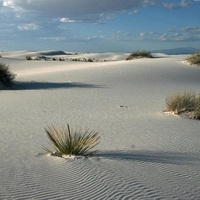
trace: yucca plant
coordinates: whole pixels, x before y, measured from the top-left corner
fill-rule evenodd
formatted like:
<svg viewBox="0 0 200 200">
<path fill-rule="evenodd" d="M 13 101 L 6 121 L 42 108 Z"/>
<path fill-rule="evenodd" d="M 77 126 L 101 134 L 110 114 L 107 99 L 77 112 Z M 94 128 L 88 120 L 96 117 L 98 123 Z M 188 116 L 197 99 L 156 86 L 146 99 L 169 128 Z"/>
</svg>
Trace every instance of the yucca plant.
<svg viewBox="0 0 200 200">
<path fill-rule="evenodd" d="M 16 75 L 11 72 L 10 71 L 8 66 L 2 63 L 0 63 L 0 86 L 3 87 L 12 87 L 14 83 L 14 79 Z"/>
<path fill-rule="evenodd" d="M 51 127 L 45 128 L 46 133 L 53 147 L 54 151 L 51 150 L 45 147 L 42 148 L 49 153 L 63 157 L 64 156 L 70 156 L 74 155 L 85 156 L 90 156 L 96 153 L 98 151 L 91 151 L 98 143 L 98 141 L 100 137 L 97 132 L 87 130 L 85 131 L 80 130 L 82 129 L 75 130 L 71 129 L 69 125 L 68 123 L 66 127 L 61 126 L 57 128 L 56 127 L 52 125 Z"/>
</svg>

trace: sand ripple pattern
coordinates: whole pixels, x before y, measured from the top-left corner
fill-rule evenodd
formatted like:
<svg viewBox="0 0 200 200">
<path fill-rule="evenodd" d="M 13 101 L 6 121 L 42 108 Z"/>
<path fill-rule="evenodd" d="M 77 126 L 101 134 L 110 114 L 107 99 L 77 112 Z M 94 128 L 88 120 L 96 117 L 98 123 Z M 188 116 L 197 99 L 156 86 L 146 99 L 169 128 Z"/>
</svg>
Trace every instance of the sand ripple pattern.
<svg viewBox="0 0 200 200">
<path fill-rule="evenodd" d="M 10 66 L 12 71 L 18 75 L 17 79 L 19 88 L 14 90 L 2 90 L 0 97 L 0 180 L 0 200 L 108 200 L 126 200 L 130 199 L 143 200 L 200 200 L 200 121 L 190 120 L 167 115 L 162 112 L 166 96 L 179 91 L 190 91 L 199 92 L 199 83 L 200 77 L 199 68 L 186 65 L 180 62 L 187 56 L 166 56 L 155 59 L 144 59 L 128 62 L 124 61 L 116 62 L 93 63 L 26 61 L 25 56 L 30 54 L 30 52 L 7 56 L 2 52 L 1 60 Z M 103 151 L 91 158 L 67 159 L 44 155 L 34 155 L 42 151 L 41 145 L 47 146 L 47 139 L 43 128 L 52 123 L 63 124 L 68 123 L 77 126 L 82 125 L 97 131 L 101 134 L 101 141 L 97 148 Z"/>
<path fill-rule="evenodd" d="M 97 199 L 157 199 L 198 199 L 200 196 L 199 184 L 200 180 L 199 166 L 200 162 L 200 155 L 196 154 L 169 153 L 163 152 L 158 153 L 154 152 L 120 151 L 116 152 L 101 152 L 94 157 L 90 158 L 83 158 L 67 159 L 44 155 L 35 157 L 35 165 L 29 166 L 27 162 L 19 162 L 18 167 L 5 165 L 1 169 L 1 177 L 3 185 L 1 185 L 0 199 L 36 199 L 40 200 L 47 199 Z"/>
</svg>

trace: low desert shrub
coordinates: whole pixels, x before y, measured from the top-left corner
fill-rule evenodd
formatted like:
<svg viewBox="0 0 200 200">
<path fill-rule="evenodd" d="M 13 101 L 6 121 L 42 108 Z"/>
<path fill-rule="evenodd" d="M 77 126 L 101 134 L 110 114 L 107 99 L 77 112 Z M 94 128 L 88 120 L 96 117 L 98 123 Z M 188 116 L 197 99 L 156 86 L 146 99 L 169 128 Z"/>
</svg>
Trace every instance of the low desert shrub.
<svg viewBox="0 0 200 200">
<path fill-rule="evenodd" d="M 52 126 L 45 129 L 47 135 L 55 151 L 53 151 L 45 147 L 43 149 L 49 153 L 63 157 L 64 156 L 78 155 L 83 156 L 90 156 L 96 153 L 96 151 L 91 151 L 91 149 L 95 147 L 98 143 L 99 137 L 97 132 L 89 131 L 90 130 L 82 131 L 81 129 L 77 130 L 71 129 L 69 125 L 67 123 L 67 127 L 59 127 L 57 128 L 52 125 Z"/>
<path fill-rule="evenodd" d="M 141 58 L 152 58 L 153 57 L 150 52 L 146 51 L 136 51 L 132 53 L 125 59 L 128 60 L 129 60 Z"/>
<path fill-rule="evenodd" d="M 32 60 L 31 56 L 26 56 L 26 60 Z"/>
<path fill-rule="evenodd" d="M 3 87 L 12 87 L 14 83 L 14 79 L 16 75 L 11 72 L 10 73 L 9 67 L 2 63 L 0 63 L 0 85 L 1 89 Z"/>
<path fill-rule="evenodd" d="M 64 58 L 59 58 L 59 61 L 65 61 Z"/>
<path fill-rule="evenodd" d="M 26 56 L 26 59 L 29 60 L 40 60 L 40 58 L 36 56 Z"/>
<path fill-rule="evenodd" d="M 196 98 L 195 102 L 194 115 L 194 116 L 196 119 L 200 119 L 200 96 L 199 94 Z"/>
<path fill-rule="evenodd" d="M 182 94 L 181 93 L 177 93 L 172 95 L 169 95 L 166 99 L 166 107 L 167 111 L 171 111 L 177 113 L 177 114 L 184 111 L 190 111 L 194 110 L 196 97 L 195 98 L 195 94 L 190 92 L 186 92 Z"/>
<path fill-rule="evenodd" d="M 195 93 L 187 92 L 186 92 L 182 94 L 181 93 L 177 93 L 172 95 L 169 95 L 166 99 L 166 110 L 164 111 L 172 112 L 176 113 L 175 114 L 190 118 L 195 119 L 200 119 L 200 95 L 196 95 Z"/>
<path fill-rule="evenodd" d="M 197 53 L 192 55 L 186 59 L 187 62 L 192 65 L 200 65 L 200 52 Z"/>
<path fill-rule="evenodd" d="M 88 62 L 92 62 L 94 61 L 90 58 L 86 61 Z"/>
</svg>

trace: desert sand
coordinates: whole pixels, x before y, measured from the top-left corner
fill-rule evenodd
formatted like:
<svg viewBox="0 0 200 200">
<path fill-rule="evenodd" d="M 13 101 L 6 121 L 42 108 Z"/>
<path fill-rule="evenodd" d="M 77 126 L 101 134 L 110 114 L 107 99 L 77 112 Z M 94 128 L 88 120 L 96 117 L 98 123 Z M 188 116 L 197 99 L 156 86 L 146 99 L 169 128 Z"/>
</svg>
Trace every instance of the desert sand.
<svg viewBox="0 0 200 200">
<path fill-rule="evenodd" d="M 76 54 L 59 51 L 45 51 L 41 52 L 19 51 L 17 52 L 1 52 L 0 62 L 6 63 L 16 75 L 16 85 L 10 90 L 0 90 L 0 131 L 0 175 L 0 199 L 34 199 L 38 200 L 57 199 L 77 200 L 106 199 L 149 199 L 153 200 L 170 199 L 191 200 L 200 198 L 200 121 L 173 116 L 163 113 L 165 106 L 165 100 L 168 95 L 177 92 L 192 91 L 199 94 L 200 78 L 200 68 L 188 65 L 183 62 L 188 55 L 175 55 L 155 54 L 153 59 L 146 58 L 129 61 L 124 61 L 129 53 L 91 53 L 87 54 L 81 53 Z M 66 125 L 67 123 L 74 127 L 81 127 L 100 132 L 100 143 L 96 147 L 99 151 L 95 156 L 87 158 L 77 157 L 69 159 L 47 155 L 41 146 L 50 146 L 44 128 L 52 124 L 57 125 Z M 86 62 L 64 61 L 26 60 L 26 56 L 68 58 L 90 58 L 110 61 L 104 62 Z"/>
</svg>

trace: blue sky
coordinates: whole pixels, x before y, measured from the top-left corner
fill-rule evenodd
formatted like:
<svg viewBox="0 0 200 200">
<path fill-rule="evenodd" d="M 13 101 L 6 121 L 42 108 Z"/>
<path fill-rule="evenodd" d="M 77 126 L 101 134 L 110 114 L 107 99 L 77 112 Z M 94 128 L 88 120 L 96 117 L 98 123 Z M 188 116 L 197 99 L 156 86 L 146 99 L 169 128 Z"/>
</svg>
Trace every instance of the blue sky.
<svg viewBox="0 0 200 200">
<path fill-rule="evenodd" d="M 0 50 L 6 51 L 15 50 L 58 50 L 82 52 L 131 52 L 135 50 L 154 50 L 184 47 L 192 47 L 200 49 L 200 0 L 106 0 L 0 0 Z"/>
</svg>

